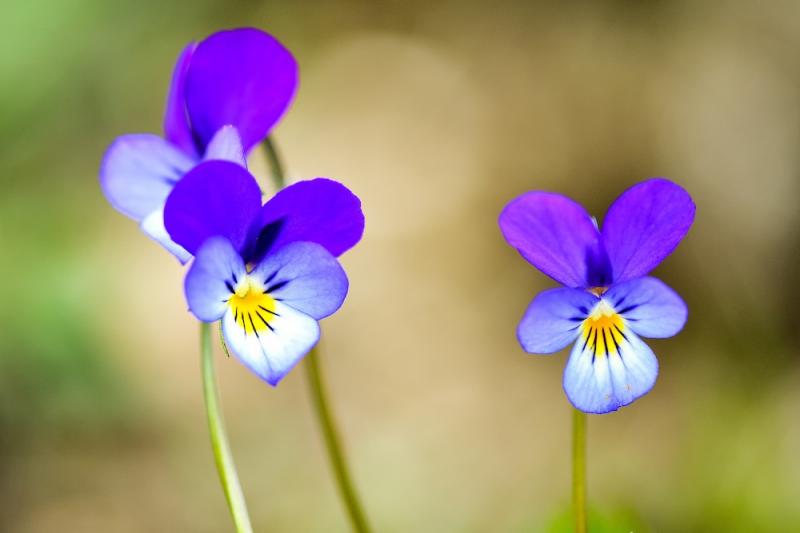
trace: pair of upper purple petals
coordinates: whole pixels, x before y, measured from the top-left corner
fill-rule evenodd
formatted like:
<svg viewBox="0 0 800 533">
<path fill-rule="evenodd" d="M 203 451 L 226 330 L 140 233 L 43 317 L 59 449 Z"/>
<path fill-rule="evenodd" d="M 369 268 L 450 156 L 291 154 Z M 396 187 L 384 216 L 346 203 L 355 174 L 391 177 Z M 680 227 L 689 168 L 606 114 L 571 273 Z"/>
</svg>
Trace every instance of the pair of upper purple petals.
<svg viewBox="0 0 800 533">
<path fill-rule="evenodd" d="M 674 250 L 689 230 L 694 220 L 695 206 L 687 191 L 668 180 L 655 178 L 644 182 L 629 189 L 610 206 L 603 221 L 602 230 L 581 205 L 562 195 L 545 192 L 532 192 L 521 196 L 509 203 L 500 215 L 499 224 L 506 239 L 527 260 L 541 271 L 566 287 L 577 288 L 604 287 L 646 275 Z"/>
<path fill-rule="evenodd" d="M 109 201 L 117 210 L 139 222 L 143 231 L 164 246 L 184 263 L 191 257 L 190 253 L 171 239 L 165 229 L 162 211 L 167 198 L 175 185 L 186 173 L 201 162 L 211 160 L 227 160 L 244 165 L 247 153 L 265 138 L 290 105 L 296 91 L 298 80 L 298 66 L 292 54 L 275 38 L 261 30 L 246 28 L 217 32 L 199 43 L 190 43 L 181 53 L 175 66 L 168 94 L 164 119 L 164 138 L 151 134 L 133 134 L 120 136 L 106 152 L 101 167 L 100 177 L 102 189 Z"/>
</svg>

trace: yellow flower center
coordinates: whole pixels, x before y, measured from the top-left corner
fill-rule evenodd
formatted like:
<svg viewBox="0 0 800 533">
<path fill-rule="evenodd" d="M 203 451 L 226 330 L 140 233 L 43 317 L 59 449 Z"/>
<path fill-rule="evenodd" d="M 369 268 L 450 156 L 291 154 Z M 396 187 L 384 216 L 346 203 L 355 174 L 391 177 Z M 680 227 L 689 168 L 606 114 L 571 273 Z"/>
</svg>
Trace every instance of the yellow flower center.
<svg viewBox="0 0 800 533">
<path fill-rule="evenodd" d="M 584 349 L 588 348 L 593 351 L 594 356 L 605 356 L 611 353 L 617 354 L 621 344 L 625 339 L 625 321 L 605 300 L 601 300 L 589 316 L 582 322 L 582 337 L 584 344 Z"/>
<path fill-rule="evenodd" d="M 242 326 L 246 334 L 251 332 L 258 336 L 258 332 L 268 329 L 274 330 L 270 323 L 278 314 L 276 310 L 276 302 L 270 295 L 266 293 L 265 289 L 257 280 L 247 275 L 235 288 L 235 292 L 227 302 L 234 314 L 234 321 Z"/>
</svg>

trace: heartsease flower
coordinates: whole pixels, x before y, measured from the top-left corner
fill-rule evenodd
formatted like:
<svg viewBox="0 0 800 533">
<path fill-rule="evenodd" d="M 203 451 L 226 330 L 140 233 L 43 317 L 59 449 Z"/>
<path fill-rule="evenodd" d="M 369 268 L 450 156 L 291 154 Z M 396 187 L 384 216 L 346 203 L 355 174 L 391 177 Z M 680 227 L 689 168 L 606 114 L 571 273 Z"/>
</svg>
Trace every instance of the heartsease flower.
<svg viewBox="0 0 800 533">
<path fill-rule="evenodd" d="M 629 188 L 609 208 L 600 231 L 591 216 L 578 204 L 565 196 L 544 192 L 529 192 L 510 202 L 499 216 L 499 225 L 506 240 L 530 263 L 565 287 L 547 290 L 534 297 L 517 329 L 518 340 L 525 351 L 536 354 L 552 354 L 575 342 L 564 373 L 563 386 L 569 401 L 578 409 L 590 413 L 607 413 L 629 404 L 651 390 L 657 377 L 658 363 L 652 351 L 639 337 L 664 338 L 677 334 L 685 324 L 688 310 L 680 297 L 662 282 L 646 275 L 672 252 L 687 233 L 694 219 L 695 206 L 689 194 L 681 187 L 665 179 L 651 179 Z"/>
<path fill-rule="evenodd" d="M 164 228 L 163 207 L 172 189 L 187 171 L 204 160 L 229 160 L 244 165 L 247 153 L 267 135 L 289 106 L 295 93 L 298 77 L 296 61 L 288 50 L 272 36 L 257 29 L 246 28 L 217 32 L 199 43 L 190 43 L 179 56 L 169 89 L 164 120 L 165 139 L 153 134 L 132 134 L 118 137 L 108 149 L 101 164 L 100 181 L 105 195 L 114 208 L 140 223 L 143 232 L 160 243 L 185 264 L 192 254 L 171 239 Z"/>
<path fill-rule="evenodd" d="M 363 235 L 364 219 L 359 199 L 342 184 L 323 178 L 298 182 L 283 189 L 262 206 L 261 192 L 255 179 L 243 166 L 227 161 L 207 161 L 193 168 L 177 183 L 164 208 L 165 227 L 171 238 L 195 257 L 185 279 L 185 292 L 190 311 L 202 322 L 222 321 L 223 337 L 231 352 L 248 368 L 271 385 L 276 385 L 318 341 L 320 333 L 318 321 L 334 313 L 344 301 L 348 288 L 348 280 L 336 257 L 355 245 Z"/>
</svg>

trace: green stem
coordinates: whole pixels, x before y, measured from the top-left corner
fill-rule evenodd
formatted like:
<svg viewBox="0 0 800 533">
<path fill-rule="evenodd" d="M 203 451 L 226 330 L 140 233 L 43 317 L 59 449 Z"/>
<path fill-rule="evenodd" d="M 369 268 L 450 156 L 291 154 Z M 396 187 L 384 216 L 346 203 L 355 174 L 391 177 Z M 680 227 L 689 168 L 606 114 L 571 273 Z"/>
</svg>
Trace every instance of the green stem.
<svg viewBox="0 0 800 533">
<path fill-rule="evenodd" d="M 213 453 L 220 480 L 236 529 L 237 533 L 252 533 L 252 528 L 248 514 L 245 499 L 238 478 L 233 458 L 226 434 L 215 375 L 211 337 L 211 325 L 206 323 L 200 323 L 201 361 L 202 377 L 206 410 Z"/>
<path fill-rule="evenodd" d="M 265 150 L 270 171 L 270 176 L 277 191 L 285 187 L 285 177 L 282 163 L 276 147 L 269 136 L 267 137 L 263 143 Z"/>
<path fill-rule="evenodd" d="M 339 435 L 326 399 L 326 392 L 323 384 L 317 351 L 315 347 L 306 357 L 305 365 L 307 372 L 309 386 L 315 410 L 324 438 L 327 448 L 329 457 L 340 491 L 348 512 L 353 530 L 360 533 L 367 533 L 369 529 L 363 509 L 361 505 L 350 476 L 348 466 L 341 445 Z"/>
<path fill-rule="evenodd" d="M 576 533 L 587 533 L 586 496 L 586 414 L 574 408 L 573 415 L 572 452 L 573 470 L 573 507 Z"/>
<path fill-rule="evenodd" d="M 317 419 L 320 425 L 330 460 L 341 496 L 345 505 L 354 531 L 358 533 L 366 533 L 370 531 L 363 509 L 353 484 L 342 448 L 337 428 L 330 409 L 318 360 L 317 348 L 313 348 L 306 358 L 305 366 L 307 371 L 309 386 Z M 263 143 L 268 161 L 272 180 L 277 190 L 281 189 L 286 185 L 283 167 L 280 157 L 273 141 L 268 137 Z"/>
</svg>

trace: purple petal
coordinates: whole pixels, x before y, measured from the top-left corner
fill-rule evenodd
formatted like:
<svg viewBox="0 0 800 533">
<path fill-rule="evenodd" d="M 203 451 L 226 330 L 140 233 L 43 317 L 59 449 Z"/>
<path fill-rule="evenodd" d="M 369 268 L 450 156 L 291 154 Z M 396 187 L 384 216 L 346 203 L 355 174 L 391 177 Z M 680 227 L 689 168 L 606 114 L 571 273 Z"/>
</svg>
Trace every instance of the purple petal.
<svg viewBox="0 0 800 533">
<path fill-rule="evenodd" d="M 216 133 L 209 143 L 204 156 L 204 160 L 222 160 L 234 162 L 246 168 L 247 164 L 240 137 L 235 127 L 231 126 L 224 126 Z"/>
<path fill-rule="evenodd" d="M 652 179 L 636 185 L 624 192 L 610 207 L 604 221 L 602 232 L 603 240 L 612 268 L 614 281 L 619 282 L 643 276 L 647 274 L 675 249 L 691 227 L 695 213 L 695 206 L 689 194 L 681 187 L 665 179 Z"/>
<path fill-rule="evenodd" d="M 274 303 L 274 312 L 268 320 L 271 329 L 266 328 L 257 335 L 255 329 L 237 320 L 230 308 L 222 318 L 222 330 L 225 341 L 230 350 L 245 366 L 270 385 L 275 386 L 310 350 L 319 341 L 320 331 L 317 321 L 280 301 Z"/>
<path fill-rule="evenodd" d="M 656 278 L 644 277 L 613 285 L 603 296 L 626 321 L 629 327 L 638 334 L 644 337 L 655 338 L 667 338 L 675 335 L 684 327 L 687 317 L 687 307 L 680 297 L 665 284 Z"/>
<path fill-rule="evenodd" d="M 210 36 L 198 45 L 192 58 L 186 81 L 186 104 L 193 128 L 205 145 L 222 126 L 233 125 L 238 129 L 246 152 L 259 142 L 264 139 L 289 106 L 297 87 L 298 71 L 294 57 L 282 44 L 269 34 L 253 28 L 246 28 L 219 32 Z"/>
<path fill-rule="evenodd" d="M 537 295 L 527 309 L 518 327 L 517 336 L 521 345 L 526 352 L 537 354 L 548 354 L 556 352 L 564 348 L 576 339 L 580 333 L 581 324 L 587 317 L 598 301 L 597 297 L 587 291 L 565 288 L 558 288 L 545 291 Z"/>
<path fill-rule="evenodd" d="M 140 221 L 152 212 L 161 208 L 174 185 L 195 163 L 192 159 L 163 139 L 153 134 L 135 134 L 118 137 L 109 148 L 104 156 L 100 170 L 100 185 L 106 197 L 113 207 L 135 220 Z"/>
<path fill-rule="evenodd" d="M 322 246 L 309 242 L 295 242 L 279 248 L 276 252 L 268 255 L 250 274 L 263 283 L 267 294 L 289 306 L 317 320 L 327 317 L 336 311 L 343 304 L 348 288 L 348 281 L 345 273 L 336 259 Z"/>
<path fill-rule="evenodd" d="M 257 215 L 261 204 L 261 193 L 258 184 L 249 172 L 238 164 L 226 161 L 208 161 L 198 165 L 184 176 L 174 189 L 167 200 L 164 212 L 164 223 L 170 237 L 193 255 L 204 241 L 210 237 L 219 236 L 227 238 L 238 251 L 244 245 L 251 223 Z"/>
<path fill-rule="evenodd" d="M 184 285 L 186 298 L 191 312 L 200 320 L 206 322 L 212 322 L 220 319 L 229 308 L 227 301 L 232 292 L 231 288 L 246 276 L 245 266 L 240 256 L 227 239 L 220 237 L 207 239 L 197 252 L 196 257 L 186 276 Z"/>
<path fill-rule="evenodd" d="M 302 241 L 314 242 L 323 246 L 334 256 L 338 256 L 352 247 L 361 239 L 364 229 L 364 219 L 359 198 L 343 185 L 333 180 L 318 178 L 313 180 L 303 181 L 291 185 L 280 191 L 264 205 L 259 216 L 261 232 L 255 242 L 256 249 L 252 250 L 249 255 L 256 261 L 270 249 L 275 250 L 291 242 Z"/>
<path fill-rule="evenodd" d="M 175 66 L 168 94 L 164 119 L 165 138 L 192 157 L 198 157 L 197 151 L 188 119 L 185 98 L 185 88 L 186 76 L 193 53 L 197 45 L 193 41 L 185 47 L 179 56 Z"/>
<path fill-rule="evenodd" d="M 601 343 L 602 351 L 596 352 L 591 345 L 580 340 L 574 346 L 564 372 L 563 385 L 566 394 L 571 403 L 578 409 L 585 412 L 599 414 L 611 412 L 631 403 L 651 390 L 656 380 L 658 372 L 658 363 L 651 349 L 631 331 L 626 331 L 624 337 L 619 335 L 619 343 L 607 348 Z"/>
<path fill-rule="evenodd" d="M 566 286 L 575 288 L 603 286 L 609 282 L 605 256 L 597 229 L 590 216 L 579 204 L 561 195 L 543 192 L 529 192 L 510 202 L 501 213 L 499 219 L 500 228 L 507 242 L 519 251 L 522 256 L 542 272 Z"/>
<path fill-rule="evenodd" d="M 181 246 L 173 241 L 168 234 L 164 225 L 163 212 L 163 207 L 146 216 L 140 223 L 140 229 L 149 237 L 160 244 L 183 264 L 189 261 L 193 256 Z"/>
</svg>

